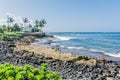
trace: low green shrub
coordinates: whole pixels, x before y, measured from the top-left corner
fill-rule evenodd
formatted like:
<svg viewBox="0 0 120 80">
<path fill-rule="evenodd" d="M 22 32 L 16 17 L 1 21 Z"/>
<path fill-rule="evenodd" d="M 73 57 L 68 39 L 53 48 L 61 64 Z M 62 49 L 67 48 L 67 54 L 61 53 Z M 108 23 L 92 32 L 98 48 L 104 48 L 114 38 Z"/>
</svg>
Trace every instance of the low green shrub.
<svg viewBox="0 0 120 80">
<path fill-rule="evenodd" d="M 26 65 L 22 67 L 12 65 L 12 64 L 7 63 L 5 64 L 0 64 L 0 80 L 62 80 L 62 78 L 60 78 L 60 74 L 58 72 L 54 72 L 50 70 L 47 69 L 47 64 L 43 63 L 41 67 L 41 69 L 35 68 L 29 65 Z"/>
<path fill-rule="evenodd" d="M 5 35 L 14 37 L 18 37 L 22 36 L 22 34 L 13 32 L 5 32 Z"/>
<path fill-rule="evenodd" d="M 13 36 L 17 37 L 21 37 L 22 35 L 23 34 L 17 33 Z"/>
<path fill-rule="evenodd" d="M 11 37 L 21 37 L 22 35 L 23 34 L 12 32 L 6 32 L 3 34 L 4 33 L 0 33 L 0 39 L 7 39 Z"/>
<path fill-rule="evenodd" d="M 5 39 L 10 38 L 6 35 L 0 35 L 0 39 Z"/>
<path fill-rule="evenodd" d="M 4 31 L 1 27 L 0 29 L 0 33 L 4 33 Z"/>
</svg>

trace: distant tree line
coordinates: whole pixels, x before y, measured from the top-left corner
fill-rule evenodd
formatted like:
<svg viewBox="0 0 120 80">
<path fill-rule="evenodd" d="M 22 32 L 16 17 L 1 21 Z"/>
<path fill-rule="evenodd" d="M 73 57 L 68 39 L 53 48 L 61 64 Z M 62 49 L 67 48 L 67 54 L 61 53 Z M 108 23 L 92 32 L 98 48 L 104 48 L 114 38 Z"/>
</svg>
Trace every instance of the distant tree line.
<svg viewBox="0 0 120 80">
<path fill-rule="evenodd" d="M 37 20 L 34 21 L 34 25 L 32 25 L 28 19 L 27 17 L 26 19 L 26 17 L 22 19 L 23 23 L 24 23 L 23 26 L 19 26 L 21 25 L 19 23 L 15 23 L 15 19 L 9 16 L 7 16 L 7 25 L 1 25 L 0 28 L 1 26 L 0 31 L 1 32 L 5 32 L 3 31 L 12 32 L 21 32 L 23 27 L 24 25 L 24 27 L 28 27 L 33 29 L 33 32 L 38 32 L 42 31 L 42 28 L 45 27 L 46 22 L 47 23 L 45 19 Z M 28 24 L 28 25 L 27 26 L 27 24 Z"/>
</svg>

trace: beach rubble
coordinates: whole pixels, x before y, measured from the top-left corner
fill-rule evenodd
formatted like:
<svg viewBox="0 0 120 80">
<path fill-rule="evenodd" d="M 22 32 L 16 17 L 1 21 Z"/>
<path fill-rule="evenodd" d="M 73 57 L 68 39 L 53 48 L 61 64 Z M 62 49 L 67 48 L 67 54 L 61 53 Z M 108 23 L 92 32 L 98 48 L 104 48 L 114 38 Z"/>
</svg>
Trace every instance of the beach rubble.
<svg viewBox="0 0 120 80">
<path fill-rule="evenodd" d="M 10 63 L 15 65 L 22 66 L 26 64 L 32 65 L 32 66 L 40 68 L 40 65 L 43 63 L 47 63 L 48 65 L 48 69 L 55 71 L 61 72 L 60 73 L 61 77 L 65 80 L 120 80 L 120 64 L 115 64 L 114 66 L 110 65 L 113 64 L 112 61 L 108 61 L 103 59 L 96 59 L 92 57 L 87 56 L 83 56 L 77 55 L 70 53 L 62 53 L 61 51 L 49 48 L 45 48 L 45 47 L 38 46 L 31 44 L 30 43 L 34 41 L 34 38 L 29 37 L 25 38 L 27 37 L 20 39 L 22 38 L 11 39 L 10 41 L 6 40 L 0 40 L 0 63 Z"/>
</svg>

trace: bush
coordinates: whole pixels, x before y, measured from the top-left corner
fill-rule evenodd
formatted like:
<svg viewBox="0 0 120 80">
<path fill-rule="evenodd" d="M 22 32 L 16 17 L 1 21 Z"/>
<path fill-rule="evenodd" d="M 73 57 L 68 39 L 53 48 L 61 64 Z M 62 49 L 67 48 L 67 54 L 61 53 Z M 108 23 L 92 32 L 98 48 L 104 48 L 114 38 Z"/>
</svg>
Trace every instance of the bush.
<svg viewBox="0 0 120 80">
<path fill-rule="evenodd" d="M 1 64 L 0 67 L 0 80 L 62 80 L 62 78 L 60 78 L 60 74 L 58 72 L 54 72 L 50 70 L 47 69 L 47 64 L 43 63 L 41 67 L 41 69 L 35 68 L 29 65 L 26 65 L 22 67 L 15 66 L 11 64 L 5 63 L 7 64 Z"/>
<path fill-rule="evenodd" d="M 21 37 L 22 35 L 23 34 L 12 32 L 5 32 L 4 34 L 0 33 L 0 39 L 7 39 L 11 37 Z"/>
<path fill-rule="evenodd" d="M 17 37 L 21 37 L 23 35 L 18 33 L 17 33 L 13 36 Z"/>
<path fill-rule="evenodd" d="M 2 33 L 3 35 L 4 31 L 1 27 L 0 29 L 0 33 Z"/>
<path fill-rule="evenodd" d="M 7 39 L 10 38 L 6 35 L 0 35 L 0 39 Z"/>
</svg>

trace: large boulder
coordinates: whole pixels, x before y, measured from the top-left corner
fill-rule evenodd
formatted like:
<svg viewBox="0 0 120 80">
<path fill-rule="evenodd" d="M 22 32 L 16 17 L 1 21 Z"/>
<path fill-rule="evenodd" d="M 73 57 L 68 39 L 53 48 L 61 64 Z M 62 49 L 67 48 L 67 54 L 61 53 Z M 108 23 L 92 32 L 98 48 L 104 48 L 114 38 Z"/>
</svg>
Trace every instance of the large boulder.
<svg viewBox="0 0 120 80">
<path fill-rule="evenodd" d="M 36 39 L 32 36 L 28 36 L 24 37 L 22 40 L 21 38 L 21 42 L 25 43 L 29 43 L 27 44 L 34 42 L 35 40 Z"/>
<path fill-rule="evenodd" d="M 38 32 L 34 33 L 23 33 L 23 36 L 28 36 L 41 37 L 45 37 L 45 33 L 41 32 Z"/>
<path fill-rule="evenodd" d="M 43 44 L 48 44 L 55 43 L 55 42 L 51 40 L 46 40 L 48 41 Z"/>
</svg>

